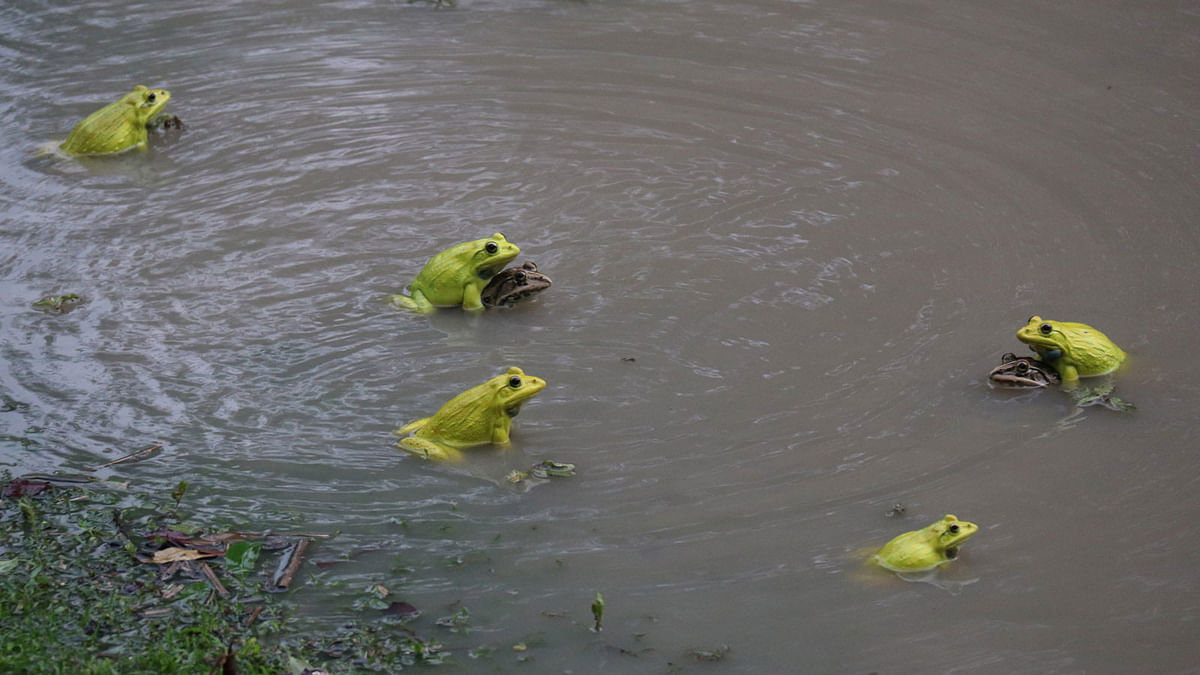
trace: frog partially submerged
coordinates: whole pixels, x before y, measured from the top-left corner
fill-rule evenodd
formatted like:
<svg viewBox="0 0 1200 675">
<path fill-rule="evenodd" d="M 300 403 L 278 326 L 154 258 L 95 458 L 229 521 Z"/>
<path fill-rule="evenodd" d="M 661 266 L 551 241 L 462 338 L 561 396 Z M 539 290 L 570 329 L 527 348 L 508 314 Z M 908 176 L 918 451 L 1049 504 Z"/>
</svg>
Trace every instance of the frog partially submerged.
<svg viewBox="0 0 1200 675">
<path fill-rule="evenodd" d="M 134 90 L 112 103 L 89 115 L 77 124 L 67 139 L 59 146 L 64 152 L 74 155 L 97 155 L 119 153 L 135 148 L 145 148 L 148 137 L 148 128 L 153 127 L 157 116 L 162 112 L 170 98 L 170 93 L 164 89 L 149 90 L 145 85 L 137 85 Z"/>
<path fill-rule="evenodd" d="M 485 307 L 507 307 L 529 298 L 545 290 L 551 286 L 550 278 L 539 272 L 535 263 L 527 261 L 520 267 L 512 267 L 505 269 L 493 276 L 481 293 L 481 301 Z"/>
<path fill-rule="evenodd" d="M 410 422 L 394 432 L 398 435 L 414 434 L 398 441 L 397 447 L 427 459 L 458 460 L 463 456 L 459 449 L 488 444 L 507 445 L 509 441 L 512 420 L 519 412 L 522 405 L 540 392 L 546 385 L 545 380 L 525 374 L 519 367 L 510 367 L 505 374 L 499 375 L 456 396 L 438 410 L 433 416 Z"/>
<path fill-rule="evenodd" d="M 1113 387 L 1111 380 L 1103 382 L 1099 387 L 1079 389 L 1079 378 L 1101 377 L 1115 372 L 1126 360 L 1126 354 L 1102 332 L 1086 324 L 1045 320 L 1035 315 L 1017 333 L 1017 338 L 1028 345 L 1044 363 L 1062 375 L 1062 388 L 1073 396 L 1078 407 L 1098 405 L 1120 412 L 1130 412 L 1136 409 L 1134 405 L 1112 395 Z"/>
<path fill-rule="evenodd" d="M 1040 358 L 1062 375 L 1064 387 L 1073 387 L 1081 377 L 1092 377 L 1106 375 L 1115 371 L 1126 360 L 1126 354 L 1104 334 L 1092 327 L 1082 323 L 1045 320 L 1038 316 L 1033 316 L 1017 333 L 1017 338 L 1028 345 Z"/>
<path fill-rule="evenodd" d="M 491 237 L 457 244 L 437 254 L 430 259 L 409 287 L 410 296 L 399 294 L 389 296 L 388 300 L 399 307 L 425 312 L 431 311 L 436 307 L 461 306 L 469 311 L 483 309 L 482 292 L 494 276 L 520 253 L 519 247 L 507 241 L 503 234 L 495 233 Z"/>
<path fill-rule="evenodd" d="M 70 312 L 84 302 L 83 298 L 77 294 L 73 293 L 68 293 L 61 295 L 57 295 L 47 296 L 31 304 L 33 307 L 49 314 L 64 314 Z"/>
<path fill-rule="evenodd" d="M 1002 363 L 989 373 L 989 382 L 997 387 L 1018 389 L 1031 388 L 1043 388 L 1061 383 L 1061 377 L 1055 369 L 1048 364 L 1035 358 L 1029 357 L 1018 357 L 1010 352 L 1001 356 Z"/>
<path fill-rule="evenodd" d="M 977 525 L 966 521 L 960 521 L 954 515 L 946 514 L 944 518 L 920 530 L 904 533 L 892 539 L 873 557 L 877 564 L 891 571 L 904 573 L 929 571 L 947 563 L 957 557 L 960 546 L 978 530 Z"/>
</svg>

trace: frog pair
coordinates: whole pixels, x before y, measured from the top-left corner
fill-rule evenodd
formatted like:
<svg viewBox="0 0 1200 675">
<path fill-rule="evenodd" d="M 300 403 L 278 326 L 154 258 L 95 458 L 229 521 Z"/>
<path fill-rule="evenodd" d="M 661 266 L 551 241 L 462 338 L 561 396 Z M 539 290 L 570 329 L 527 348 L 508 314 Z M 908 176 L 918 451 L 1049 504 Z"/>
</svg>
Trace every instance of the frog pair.
<svg viewBox="0 0 1200 675">
<path fill-rule="evenodd" d="M 509 242 L 502 233 L 495 233 L 491 237 L 457 244 L 435 255 L 429 260 L 409 287 L 410 295 L 397 294 L 389 296 L 388 300 L 398 307 L 429 313 L 437 307 L 461 306 L 466 310 L 480 310 L 486 307 L 510 306 L 544 290 L 551 285 L 551 279 L 540 273 L 534 263 L 528 261 L 520 267 L 504 269 L 520 252 L 519 247 Z"/>
<path fill-rule="evenodd" d="M 1102 332 L 1086 324 L 1046 320 L 1034 315 L 1017 333 L 1017 338 L 1031 347 L 1037 358 L 1016 356 L 1010 353 L 1003 355 L 1001 365 L 989 372 L 989 381 L 996 386 L 1010 388 L 1042 388 L 1059 383 L 1073 395 L 1078 406 L 1101 405 L 1117 411 L 1132 411 L 1134 406 L 1113 396 L 1111 383 L 1092 389 L 1080 389 L 1079 379 L 1108 375 L 1116 370 L 1125 362 L 1126 354 Z"/>
</svg>

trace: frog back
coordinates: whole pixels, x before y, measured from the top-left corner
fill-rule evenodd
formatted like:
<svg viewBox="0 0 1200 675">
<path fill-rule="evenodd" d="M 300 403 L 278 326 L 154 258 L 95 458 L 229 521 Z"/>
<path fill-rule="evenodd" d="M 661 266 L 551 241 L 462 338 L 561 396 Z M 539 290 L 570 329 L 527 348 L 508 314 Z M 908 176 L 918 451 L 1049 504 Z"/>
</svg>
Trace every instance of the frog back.
<svg viewBox="0 0 1200 675">
<path fill-rule="evenodd" d="M 120 152 L 146 143 L 148 134 L 144 124 L 140 122 L 137 113 L 137 103 L 131 94 L 93 113 L 78 123 L 64 143 L 60 146 L 63 151 L 72 154 L 100 154 Z"/>
<path fill-rule="evenodd" d="M 458 245 L 436 255 L 428 261 L 416 278 L 410 285 L 410 290 L 414 292 L 419 291 L 432 303 L 439 306 L 451 306 L 463 303 L 464 287 L 474 279 L 481 289 L 488 281 L 477 278 L 473 270 L 464 262 L 458 249 L 465 245 Z"/>
<path fill-rule="evenodd" d="M 497 424 L 503 424 L 511 420 L 500 406 L 494 406 L 495 390 L 486 383 L 472 388 L 458 395 L 441 407 L 415 435 L 424 438 L 436 439 L 447 444 L 463 447 L 491 443 L 493 430 Z"/>
<path fill-rule="evenodd" d="M 1070 323 L 1071 330 L 1069 334 L 1071 339 L 1069 352 L 1065 353 L 1063 359 L 1069 359 L 1071 365 L 1074 365 L 1079 375 L 1084 377 L 1105 375 L 1114 371 L 1123 364 L 1127 357 L 1126 353 L 1102 332 L 1086 324 Z"/>
<path fill-rule="evenodd" d="M 925 530 L 919 530 L 900 535 L 887 543 L 876 555 L 876 560 L 881 566 L 894 571 L 922 571 L 931 569 L 948 561 L 944 551 L 939 547 L 937 535 Z"/>
</svg>

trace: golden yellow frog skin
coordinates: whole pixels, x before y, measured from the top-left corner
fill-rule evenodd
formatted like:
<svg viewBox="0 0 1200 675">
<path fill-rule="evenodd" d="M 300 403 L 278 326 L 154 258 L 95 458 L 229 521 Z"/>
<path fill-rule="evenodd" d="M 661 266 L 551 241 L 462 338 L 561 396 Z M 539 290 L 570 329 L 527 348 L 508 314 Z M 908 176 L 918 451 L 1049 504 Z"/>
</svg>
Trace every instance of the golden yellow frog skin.
<svg viewBox="0 0 1200 675">
<path fill-rule="evenodd" d="M 1125 362 L 1126 354 L 1102 332 L 1086 324 L 1074 322 L 1063 322 L 1043 319 L 1039 316 L 1033 316 L 1017 333 L 1017 338 L 1028 345 L 1044 361 L 1057 370 L 1062 377 L 1064 386 L 1070 387 L 1077 383 L 1079 378 L 1105 375 L 1113 372 Z"/>
<path fill-rule="evenodd" d="M 540 378 L 525 374 L 519 367 L 510 367 L 506 373 L 497 376 L 460 394 L 441 407 L 432 417 L 418 419 L 393 432 L 398 435 L 414 434 L 397 442 L 399 448 L 424 458 L 455 461 L 463 458 L 459 449 L 489 444 L 508 445 L 513 417 L 519 413 L 521 406 L 545 388 L 546 382 Z"/>
<path fill-rule="evenodd" d="M 480 295 L 495 274 L 499 272 L 520 253 L 519 247 L 509 242 L 502 233 L 495 233 L 491 237 L 457 244 L 433 256 L 409 286 L 410 297 L 399 293 L 388 297 L 396 306 L 428 313 L 436 307 L 461 306 L 467 310 L 480 310 L 485 308 Z"/>
<path fill-rule="evenodd" d="M 919 572 L 931 570 L 956 558 L 960 546 L 979 529 L 974 523 L 958 520 L 953 514 L 946 514 L 944 518 L 920 530 L 904 533 L 892 539 L 875 555 L 875 561 L 884 568 L 898 572 Z"/>
<path fill-rule="evenodd" d="M 164 109 L 170 98 L 170 93 L 164 89 L 151 90 L 143 85 L 137 85 L 133 91 L 88 116 L 76 125 L 70 135 L 60 147 L 64 152 L 74 155 L 98 155 L 119 153 L 135 148 L 145 147 L 148 137 L 147 125 Z"/>
</svg>

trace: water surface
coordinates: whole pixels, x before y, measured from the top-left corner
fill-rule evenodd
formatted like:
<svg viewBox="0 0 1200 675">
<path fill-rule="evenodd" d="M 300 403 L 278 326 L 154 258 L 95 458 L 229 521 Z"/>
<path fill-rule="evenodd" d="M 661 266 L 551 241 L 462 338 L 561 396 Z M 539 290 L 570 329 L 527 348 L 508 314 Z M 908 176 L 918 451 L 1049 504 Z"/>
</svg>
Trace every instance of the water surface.
<svg viewBox="0 0 1200 675">
<path fill-rule="evenodd" d="M 24 405 L 0 415 L 0 467 L 12 472 L 80 470 L 161 441 L 160 456 L 107 473 L 159 491 L 189 481 L 188 503 L 202 517 L 239 527 L 341 532 L 312 549 L 315 560 L 355 552 L 354 561 L 309 576 L 289 601 L 318 630 L 375 618 L 352 607 L 377 582 L 427 612 L 415 627 L 448 642 L 465 670 L 519 671 L 512 643 L 528 640 L 539 672 L 668 672 L 674 667 L 721 672 L 1195 672 L 1198 566 L 1196 321 L 1200 207 L 1200 12 L 1187 3 L 786 2 L 463 0 L 451 11 L 420 3 L 279 1 L 180 9 L 170 3 L 34 2 L 0 7 L 0 200 L 0 393 Z M 1031 314 L 1097 325 L 1132 355 L 1116 387 L 1139 411 L 1076 410 L 1064 394 L 991 391 L 984 378 Z M 481 316 L 404 314 L 385 305 L 438 249 L 501 230 L 556 283 L 534 303 Z M 512 447 L 455 469 L 397 453 L 390 432 L 512 364 L 550 382 L 516 421 Z M 119 158 L 72 160 L 37 153 L 85 115 L 138 84 L 169 88 L 186 131 Z M 907 583 L 861 563 L 863 552 L 948 512 L 982 527 L 937 585 Z M 580 474 L 521 494 L 499 480 L 507 470 L 546 458 L 576 463 Z M 31 310 L 38 297 L 73 290 L 89 302 L 62 317 Z M 432 626 L 456 602 L 470 609 L 474 631 L 462 637 Z M 591 633 L 588 606 L 598 590 L 608 602 L 603 633 Z M 727 647 L 720 664 L 697 664 L 689 650 Z M 479 644 L 497 647 L 489 663 L 466 657 Z"/>
</svg>

